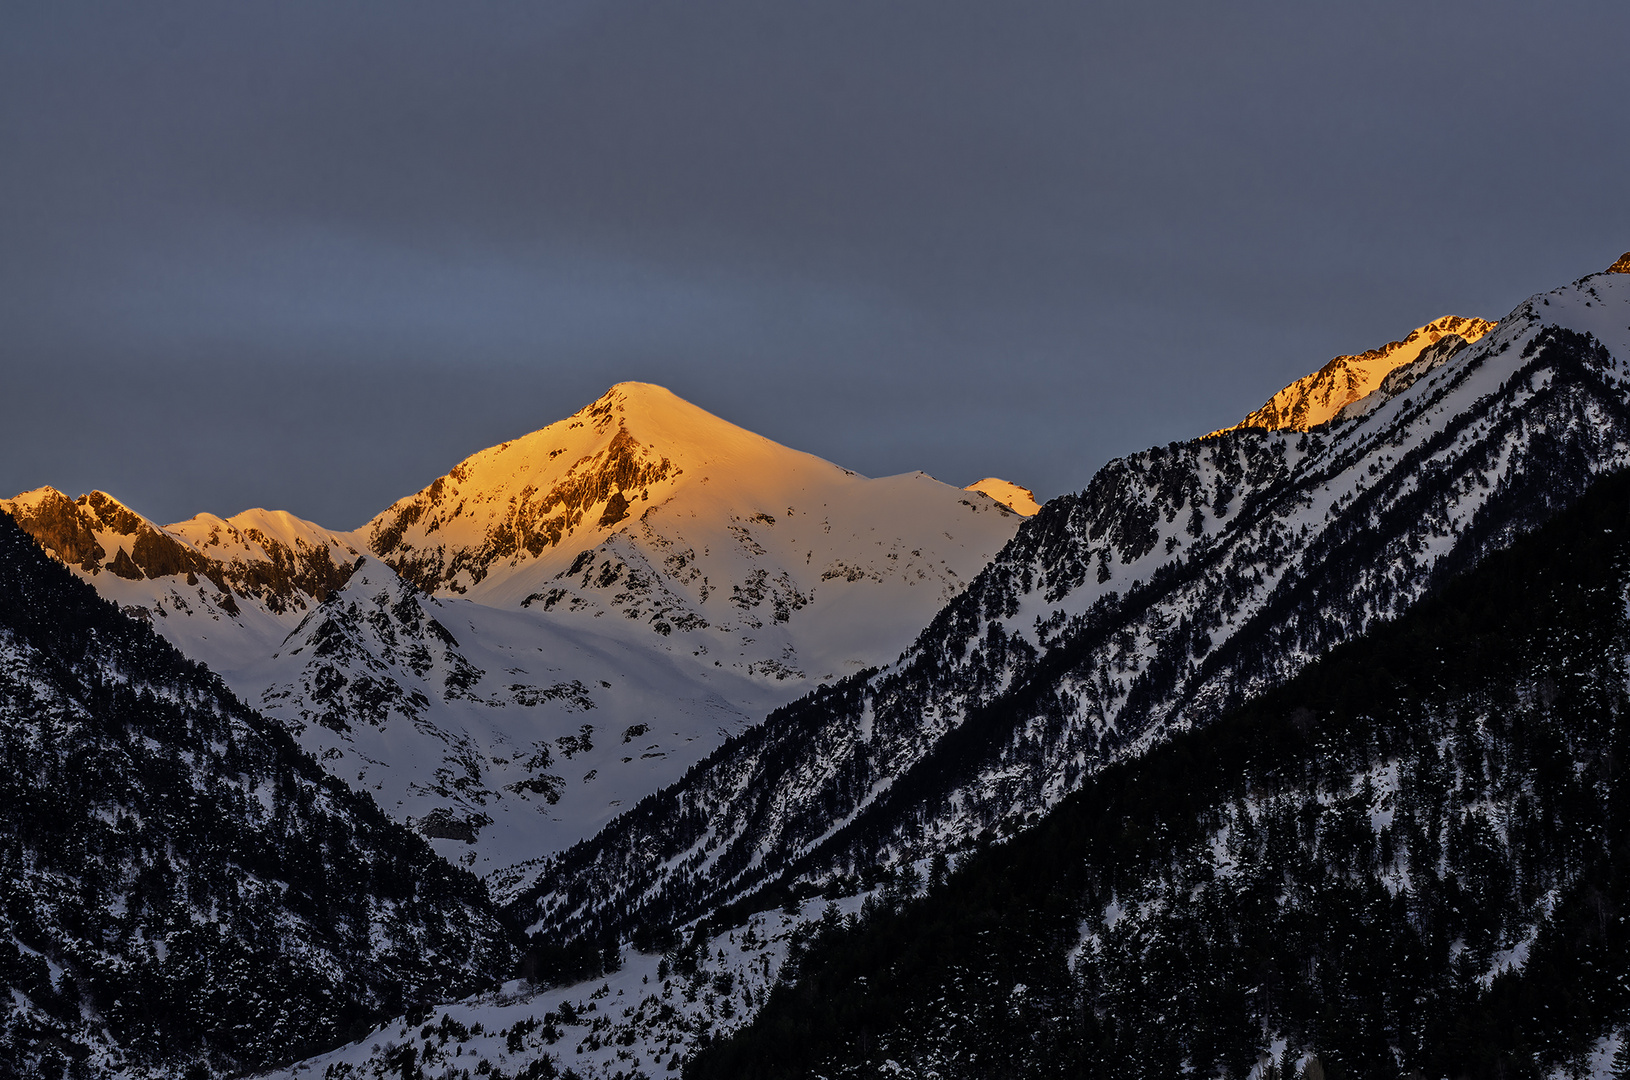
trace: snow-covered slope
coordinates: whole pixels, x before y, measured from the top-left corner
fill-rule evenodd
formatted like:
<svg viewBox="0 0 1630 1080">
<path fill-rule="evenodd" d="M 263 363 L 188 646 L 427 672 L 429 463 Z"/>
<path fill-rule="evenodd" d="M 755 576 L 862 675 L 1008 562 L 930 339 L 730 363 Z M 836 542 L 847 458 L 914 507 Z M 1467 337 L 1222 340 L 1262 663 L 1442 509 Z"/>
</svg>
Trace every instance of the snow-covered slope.
<svg viewBox="0 0 1630 1080">
<path fill-rule="evenodd" d="M 1312 1077 L 1321 1071 L 1353 1077 L 1580 1077 L 1624 1075 L 1606 1067 L 1630 1007 L 1630 934 L 1611 930 L 1630 895 L 1630 831 L 1622 826 L 1630 788 L 1623 761 L 1630 543 L 1630 474 L 1599 479 L 1576 505 L 1416 606 L 1241 709 L 1096 776 L 1023 836 L 968 858 L 929 899 L 892 911 L 885 901 L 862 930 L 805 956 L 796 978 L 737 1039 L 716 1040 L 685 1066 L 686 1080 L 729 1080 L 752 1076 L 882 1077 Z"/>
<path fill-rule="evenodd" d="M 254 704 L 281 722 L 338 777 L 373 795 L 392 816 L 415 824 L 444 856 L 484 874 L 565 847 L 596 831 L 624 808 L 677 779 L 710 750 L 783 702 L 788 684 L 664 649 L 655 635 L 631 633 L 626 625 L 517 607 L 505 608 L 419 592 L 370 555 L 341 590 L 303 619 L 271 653 L 223 670 L 232 684 L 255 689 Z"/>
<path fill-rule="evenodd" d="M 964 490 L 980 492 L 986 495 L 1022 516 L 1030 517 L 1039 511 L 1040 506 L 1036 501 L 1032 491 L 1006 480 L 992 477 L 987 477 L 967 486 Z"/>
<path fill-rule="evenodd" d="M 399 1075 L 400 1063 L 409 1053 L 426 1076 L 500 1074 L 504 1076 L 577 1076 L 584 1080 L 611 1080 L 674 1075 L 699 1044 L 724 1037 L 747 1024 L 783 975 L 789 953 L 801 949 L 816 932 L 837 922 L 836 915 L 854 919 L 876 892 L 836 900 L 823 924 L 826 900 L 810 899 L 793 911 L 766 911 L 749 916 L 743 925 L 715 934 L 699 933 L 670 957 L 624 949 L 618 970 L 572 985 L 542 989 L 517 979 L 499 989 L 438 1006 L 412 1022 L 403 1017 L 368 1031 L 354 1042 L 329 1053 L 262 1074 L 268 1080 L 318 1080 L 325 1077 L 377 1080 Z M 553 1070 L 528 1073 L 544 1060 Z"/>
<path fill-rule="evenodd" d="M 1274 395 L 1268 402 L 1226 431 L 1248 427 L 1305 431 L 1331 420 L 1346 406 L 1372 393 L 1394 369 L 1413 363 L 1426 350 L 1451 337 L 1460 339 L 1455 345 L 1475 342 L 1494 328 L 1495 324 L 1481 319 L 1447 315 L 1413 331 L 1404 338 L 1360 354 L 1336 356 L 1316 372 L 1300 378 Z"/>
<path fill-rule="evenodd" d="M 569 846 L 645 795 L 675 780 L 729 736 L 813 687 L 895 659 L 932 615 L 965 586 L 1016 531 L 1021 518 L 999 502 L 916 473 L 873 480 L 740 429 L 654 386 L 625 382 L 570 418 L 474 456 L 352 535 L 261 510 L 158 527 L 100 492 L 72 501 L 48 488 L 2 503 L 50 550 L 128 611 L 146 618 L 183 652 L 217 670 L 242 697 L 279 719 L 341 779 L 374 795 L 390 813 L 419 827 L 443 854 L 483 874 Z"/>
<path fill-rule="evenodd" d="M 1057 802 L 1103 763 L 1140 752 L 1173 729 L 1204 722 L 1258 689 L 1278 684 L 1330 647 L 1403 610 L 1426 590 L 1573 499 L 1596 474 L 1630 465 L 1630 276 L 1600 274 L 1528 300 L 1479 341 L 1428 363 L 1407 386 L 1378 390 L 1364 407 L 1310 432 L 1248 428 L 1148 451 L 1106 465 L 1082 494 L 1051 500 L 968 590 L 946 607 L 897 666 L 833 686 L 787 708 L 717 752 L 681 784 L 642 804 L 589 843 L 537 867 L 538 883 L 520 894 L 514 909 L 536 927 L 599 936 L 643 922 L 670 926 L 779 878 L 794 886 L 996 837 Z"/>
</svg>

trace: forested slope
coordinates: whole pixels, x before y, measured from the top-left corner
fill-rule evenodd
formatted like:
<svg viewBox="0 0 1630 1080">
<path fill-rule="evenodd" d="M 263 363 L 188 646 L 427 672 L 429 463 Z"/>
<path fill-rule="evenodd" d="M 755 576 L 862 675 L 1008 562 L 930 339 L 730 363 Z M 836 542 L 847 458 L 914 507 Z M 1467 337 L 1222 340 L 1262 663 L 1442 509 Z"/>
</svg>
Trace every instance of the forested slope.
<svg viewBox="0 0 1630 1080">
<path fill-rule="evenodd" d="M 686 1077 L 901 1076 L 1202 1076 L 1289 1075 L 1317 1056 L 1326 1076 L 1534 1077 L 1573 1064 L 1630 1017 L 1630 809 L 1626 599 L 1630 584 L 1630 477 L 1599 480 L 1579 505 L 1416 606 L 1221 719 L 1099 773 L 1028 832 L 970 857 L 926 898 L 877 904 L 858 925 L 830 920 L 750 1027 L 692 1059 Z"/>
<path fill-rule="evenodd" d="M 283 731 L 239 703 L 210 671 L 188 660 L 47 556 L 8 516 L 0 513 L 0 986 L 0 1073 L 46 1076 L 225 1074 L 296 1058 L 335 1044 L 379 1013 L 398 1013 L 415 1002 L 472 990 L 510 973 L 511 941 L 480 882 L 438 858 L 421 839 L 389 821 L 372 802 L 330 779 Z"/>
</svg>

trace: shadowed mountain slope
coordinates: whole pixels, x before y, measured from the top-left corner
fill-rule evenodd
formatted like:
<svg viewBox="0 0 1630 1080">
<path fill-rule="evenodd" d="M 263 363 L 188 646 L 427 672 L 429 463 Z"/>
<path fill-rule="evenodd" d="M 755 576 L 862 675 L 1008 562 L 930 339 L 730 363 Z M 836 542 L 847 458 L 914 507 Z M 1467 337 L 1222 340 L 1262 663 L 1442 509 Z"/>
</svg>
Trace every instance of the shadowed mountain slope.
<svg viewBox="0 0 1630 1080">
<path fill-rule="evenodd" d="M 1630 999 L 1623 973 L 1630 961 L 1630 699 L 1625 694 L 1630 655 L 1630 476 L 1600 480 L 1577 506 L 1413 608 L 1205 728 L 1180 733 L 1142 757 L 1105 767 L 1033 827 L 1006 844 L 974 853 L 924 898 L 873 901 L 858 925 L 828 920 L 750 1026 L 688 1062 L 686 1079 L 880 1076 L 1299 1076 L 1315 1058 L 1326 1078 L 1414 1075 L 1501 1078 L 1582 1075 L 1605 1068 Z"/>
<path fill-rule="evenodd" d="M 480 882 L 440 860 L 421 839 L 387 819 L 373 803 L 332 780 L 277 726 L 244 707 L 215 676 L 105 601 L 40 549 L 7 515 L 0 514 L 0 919 L 0 970 L 8 994 L 0 1011 L 0 1060 L 23 1074 L 175 1076 L 187 1068 L 223 1075 L 302 1056 L 340 1041 L 360 1024 L 421 1000 L 470 991 L 508 975 L 513 957 L 509 938 Z"/>
</svg>

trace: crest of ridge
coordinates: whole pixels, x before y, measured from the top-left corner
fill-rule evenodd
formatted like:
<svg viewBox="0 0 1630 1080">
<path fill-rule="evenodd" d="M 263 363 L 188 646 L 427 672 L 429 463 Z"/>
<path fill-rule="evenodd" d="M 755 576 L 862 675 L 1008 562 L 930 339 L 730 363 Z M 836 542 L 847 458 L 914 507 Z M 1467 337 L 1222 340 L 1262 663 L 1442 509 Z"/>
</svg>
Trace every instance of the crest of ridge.
<svg viewBox="0 0 1630 1080">
<path fill-rule="evenodd" d="M 1373 393 L 1393 371 L 1418 359 L 1423 352 L 1453 335 L 1468 344 L 1483 338 L 1496 324 L 1487 320 L 1450 315 L 1435 319 L 1400 339 L 1359 354 L 1336 356 L 1317 371 L 1291 383 L 1238 423 L 1211 434 L 1243 428 L 1284 429 L 1304 431 L 1332 420 L 1347 406 Z"/>
</svg>

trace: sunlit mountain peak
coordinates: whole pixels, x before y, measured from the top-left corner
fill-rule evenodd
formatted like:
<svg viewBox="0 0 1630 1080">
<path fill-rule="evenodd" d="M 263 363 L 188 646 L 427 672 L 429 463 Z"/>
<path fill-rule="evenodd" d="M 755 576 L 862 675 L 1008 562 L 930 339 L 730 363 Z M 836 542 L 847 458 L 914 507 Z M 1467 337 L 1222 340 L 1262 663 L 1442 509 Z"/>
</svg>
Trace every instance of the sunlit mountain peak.
<svg viewBox="0 0 1630 1080">
<path fill-rule="evenodd" d="M 1277 393 L 1264 405 L 1224 431 L 1248 427 L 1305 431 L 1335 418 L 1344 408 L 1376 391 L 1390 373 L 1417 360 L 1427 350 L 1452 337 L 1468 345 L 1486 335 L 1496 324 L 1482 319 L 1459 316 L 1444 316 L 1416 329 L 1402 339 L 1359 354 L 1335 356 L 1318 371 L 1297 380 Z"/>
<path fill-rule="evenodd" d="M 1032 491 L 1009 481 L 994 477 L 987 477 L 967 486 L 964 490 L 982 493 L 1016 513 L 1026 517 L 1032 516 L 1039 511 L 1040 505 L 1036 500 Z"/>
</svg>

